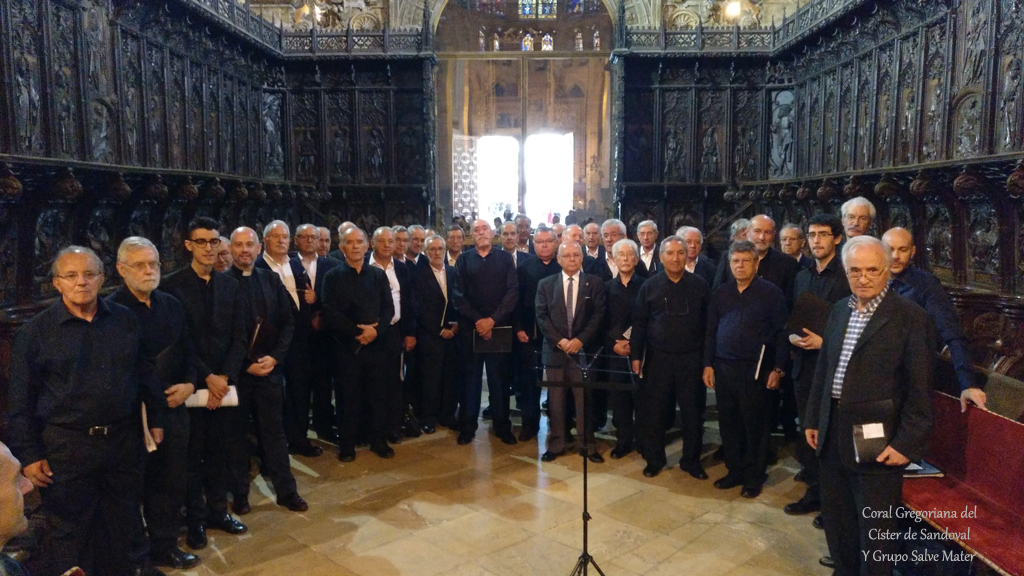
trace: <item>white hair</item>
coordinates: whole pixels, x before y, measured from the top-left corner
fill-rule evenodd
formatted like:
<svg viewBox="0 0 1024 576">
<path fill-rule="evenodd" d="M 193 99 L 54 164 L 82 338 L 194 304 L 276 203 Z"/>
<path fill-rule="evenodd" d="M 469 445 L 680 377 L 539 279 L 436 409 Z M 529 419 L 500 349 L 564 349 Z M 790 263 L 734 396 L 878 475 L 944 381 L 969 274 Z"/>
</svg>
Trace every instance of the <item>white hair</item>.
<svg viewBox="0 0 1024 576">
<path fill-rule="evenodd" d="M 639 259 L 639 249 L 637 244 L 633 240 L 627 239 L 621 239 L 613 244 L 612 249 L 612 258 L 618 257 L 620 251 L 625 248 L 629 248 Z"/>
<path fill-rule="evenodd" d="M 858 250 L 870 248 L 875 248 L 881 251 L 886 263 L 886 268 L 890 268 L 893 261 L 892 251 L 888 244 L 872 236 L 864 235 L 851 238 L 847 241 L 842 250 L 841 257 L 845 268 L 849 257 L 852 253 Z"/>
<path fill-rule="evenodd" d="M 126 262 L 130 253 L 143 249 L 152 249 L 159 257 L 159 252 L 155 245 L 149 240 L 140 236 L 131 236 L 124 239 L 120 245 L 117 254 L 117 261 L 122 263 Z"/>
<path fill-rule="evenodd" d="M 627 228 L 625 224 L 620 220 L 616 219 L 608 219 L 601 224 L 601 229 L 602 235 L 606 228 L 615 227 L 619 229 L 621 234 L 624 236 L 627 234 Z"/>
<path fill-rule="evenodd" d="M 283 226 L 285 229 L 287 237 L 291 235 L 290 230 L 288 224 L 281 220 L 273 220 L 264 227 L 263 234 L 263 238 L 266 238 L 275 227 L 279 226 Z"/>
<path fill-rule="evenodd" d="M 408 232 L 411 234 L 416 231 L 425 232 L 425 228 L 421 225 L 417 224 L 415 224 L 408 227 Z"/>
<path fill-rule="evenodd" d="M 685 240 L 685 236 L 690 233 L 695 232 L 699 235 L 701 244 L 705 243 L 704 242 L 704 237 L 702 232 L 698 228 L 690 226 L 682 226 L 675 231 L 675 235 Z"/>
<path fill-rule="evenodd" d="M 91 249 L 87 247 L 75 245 L 71 245 L 60 250 L 54 259 L 51 266 L 51 274 L 55 277 L 59 275 L 59 268 L 58 264 L 63 257 L 70 254 L 84 254 L 90 257 L 97 266 L 101 274 L 104 273 L 104 266 L 102 261 L 96 253 Z"/>
<path fill-rule="evenodd" d="M 391 228 L 386 226 L 381 226 L 374 231 L 372 235 L 372 241 L 375 242 L 377 238 L 386 231 L 391 232 Z"/>
<path fill-rule="evenodd" d="M 440 241 L 442 245 L 443 250 L 447 251 L 447 244 L 444 238 L 438 235 L 434 234 L 425 239 L 424 247 L 428 247 L 434 241 Z"/>
<path fill-rule="evenodd" d="M 748 229 L 750 225 L 750 220 L 743 218 L 735 221 L 730 225 L 730 236 L 734 236 L 742 230 Z"/>
<path fill-rule="evenodd" d="M 636 229 L 638 234 L 641 229 L 645 227 L 652 227 L 655 232 L 658 232 L 658 227 L 656 223 L 652 220 L 644 220 L 638 224 Z"/>
<path fill-rule="evenodd" d="M 876 217 L 876 208 L 870 201 L 863 197 L 859 196 L 846 201 L 841 207 L 841 214 L 844 218 L 851 209 L 857 207 L 867 207 L 868 209 L 870 218 L 874 221 Z"/>
</svg>

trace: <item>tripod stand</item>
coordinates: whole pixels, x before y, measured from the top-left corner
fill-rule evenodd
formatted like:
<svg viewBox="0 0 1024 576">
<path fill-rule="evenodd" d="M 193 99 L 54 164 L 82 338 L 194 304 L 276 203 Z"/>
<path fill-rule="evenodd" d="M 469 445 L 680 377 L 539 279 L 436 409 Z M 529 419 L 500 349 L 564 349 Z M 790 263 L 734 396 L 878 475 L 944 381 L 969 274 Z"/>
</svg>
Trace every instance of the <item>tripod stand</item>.
<svg viewBox="0 0 1024 576">
<path fill-rule="evenodd" d="M 589 554 L 588 523 L 592 518 L 588 510 L 588 485 L 589 435 L 585 429 L 589 414 L 588 391 L 595 389 L 620 390 L 635 390 L 636 386 L 632 379 L 632 372 L 628 372 L 630 379 L 629 383 L 607 382 L 598 382 L 591 379 L 591 369 L 600 356 L 601 348 L 588 360 L 584 352 L 573 355 L 566 354 L 571 368 L 575 368 L 580 374 L 580 381 L 570 381 L 568 369 L 563 371 L 562 380 L 538 381 L 538 386 L 574 388 L 581 389 L 583 394 L 582 407 L 583 414 L 578 416 L 578 422 L 584 423 L 577 432 L 583 439 L 580 453 L 583 459 L 583 550 L 570 576 L 587 576 L 591 564 L 600 576 L 605 576 L 594 558 Z"/>
</svg>

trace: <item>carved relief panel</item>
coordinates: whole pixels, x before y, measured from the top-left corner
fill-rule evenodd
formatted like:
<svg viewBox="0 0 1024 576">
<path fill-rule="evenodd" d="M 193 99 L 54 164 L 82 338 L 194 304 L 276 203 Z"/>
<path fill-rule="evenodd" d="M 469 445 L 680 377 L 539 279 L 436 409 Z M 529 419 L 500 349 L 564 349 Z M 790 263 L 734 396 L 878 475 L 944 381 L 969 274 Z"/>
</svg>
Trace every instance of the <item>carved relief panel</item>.
<svg viewBox="0 0 1024 576">
<path fill-rule="evenodd" d="M 873 166 L 879 167 L 892 166 L 892 153 L 896 106 L 893 93 L 896 86 L 895 75 L 896 56 L 894 44 L 890 43 L 879 49 L 878 54 L 879 75 L 877 86 L 877 99 L 875 119 L 875 149 Z"/>
<path fill-rule="evenodd" d="M 358 93 L 360 112 L 359 148 L 362 152 L 360 171 L 361 180 L 365 183 L 373 183 L 389 181 L 391 172 L 390 139 L 388 120 L 389 114 L 389 96 L 387 92 L 380 90 Z"/>
<path fill-rule="evenodd" d="M 874 115 L 873 107 L 875 100 L 867 95 L 874 94 L 876 62 L 874 56 L 870 54 L 858 60 L 857 90 L 858 94 L 856 116 L 857 120 L 856 157 L 856 167 L 861 170 L 872 166 L 872 156 L 874 139 L 872 130 Z"/>
<path fill-rule="evenodd" d="M 352 182 L 353 173 L 351 159 L 353 154 L 352 145 L 353 130 L 352 99 L 353 92 L 349 91 L 327 93 L 328 137 L 329 176 L 332 183 L 343 183 Z"/>
<path fill-rule="evenodd" d="M 29 2 L 11 2 L 9 6 L 11 26 L 14 33 L 11 39 L 11 53 L 13 64 L 13 73 L 14 144 L 13 149 L 27 155 L 41 155 L 45 153 L 45 144 L 42 132 L 42 73 L 40 53 L 41 32 L 40 32 L 37 6 Z"/>
<path fill-rule="evenodd" d="M 975 283 L 992 287 L 997 287 L 999 283 L 999 242 L 999 225 L 996 210 L 990 202 L 984 201 L 975 201 L 967 204 L 967 269 L 973 273 L 973 279 Z"/>
<path fill-rule="evenodd" d="M 207 68 L 206 72 L 205 85 L 205 95 L 204 148 L 207 171 L 218 171 L 221 164 L 219 153 L 218 140 L 220 128 L 220 88 L 219 75 L 216 70 Z"/>
<path fill-rule="evenodd" d="M 734 111 L 732 119 L 733 133 L 733 159 L 735 179 L 741 181 L 757 180 L 761 177 L 758 162 L 760 156 L 761 142 L 760 137 L 762 92 L 753 90 L 736 90 L 733 94 Z"/>
<path fill-rule="evenodd" d="M 167 95 L 168 125 L 168 141 L 169 165 L 173 168 L 186 168 L 185 157 L 187 148 L 185 124 L 186 94 L 185 90 L 186 80 L 186 63 L 181 57 L 171 54 L 168 75 L 169 89 Z"/>
<path fill-rule="evenodd" d="M 117 105 L 117 97 L 109 71 L 113 70 L 111 33 L 108 21 L 98 7 L 93 6 L 84 11 L 83 41 L 86 88 L 86 132 L 88 159 L 95 162 L 106 163 L 115 163 Z"/>
<path fill-rule="evenodd" d="M 856 110 L 856 71 L 853 63 L 849 63 L 840 68 L 839 102 L 838 117 L 838 171 L 848 171 L 854 169 L 854 143 L 856 139 L 856 126 L 854 121 Z"/>
<path fill-rule="evenodd" d="M 770 142 L 769 168 L 768 175 L 770 179 L 782 179 L 791 178 L 794 174 L 794 155 L 796 126 L 795 93 L 791 90 L 780 90 L 771 92 L 771 120 L 769 132 Z"/>
<path fill-rule="evenodd" d="M 952 281 L 952 249 L 953 243 L 952 228 L 952 220 L 949 208 L 944 204 L 936 204 L 930 203 L 925 206 L 925 250 L 928 263 L 932 270 L 941 280 Z"/>
<path fill-rule="evenodd" d="M 918 117 L 920 96 L 920 77 L 918 65 L 920 46 L 920 41 L 917 33 L 900 39 L 900 65 L 897 114 L 897 133 L 895 159 L 895 164 L 905 165 L 914 163 L 916 159 L 915 151 L 917 138 Z"/>
<path fill-rule="evenodd" d="M 80 89 L 78 79 L 75 42 L 79 20 L 77 11 L 53 2 L 51 15 L 53 30 L 51 45 L 54 119 L 53 142 L 52 151 L 55 156 L 65 158 L 79 158 L 79 146 L 80 122 L 78 104 L 80 100 Z"/>
<path fill-rule="evenodd" d="M 838 72 L 834 70 L 824 75 L 823 82 L 824 95 L 822 113 L 823 117 L 822 124 L 822 150 L 823 156 L 822 173 L 832 173 L 836 171 L 836 125 L 838 113 Z"/>
<path fill-rule="evenodd" d="M 252 159 L 250 155 L 251 121 L 251 95 L 249 85 L 239 81 L 237 91 L 237 103 L 236 120 L 234 125 L 235 135 L 235 146 L 237 155 L 236 172 L 252 176 L 253 172 L 250 163 Z"/>
<path fill-rule="evenodd" d="M 420 93 L 398 92 L 395 96 L 394 108 L 396 116 L 395 122 L 396 154 L 396 177 L 398 182 L 411 184 L 416 183 L 422 183 L 426 182 L 424 153 L 425 137 L 423 107 L 423 99 Z"/>
<path fill-rule="evenodd" d="M 624 177 L 623 182 L 647 182 L 653 179 L 653 172 L 652 160 L 654 127 L 653 123 L 654 99 L 654 92 L 647 90 L 628 91 L 625 97 L 627 101 L 635 102 L 635 105 L 626 106 L 625 113 L 624 143 L 625 151 L 623 166 Z"/>
<path fill-rule="evenodd" d="M 725 175 L 723 164 L 726 159 L 725 151 L 726 139 L 725 121 L 727 92 L 718 90 L 706 90 L 698 93 L 698 160 L 697 165 L 699 182 L 721 182 Z"/>
<path fill-rule="evenodd" d="M 263 175 L 268 178 L 275 179 L 284 179 L 283 124 L 282 108 L 283 94 L 276 92 L 263 92 L 261 113 L 262 121 L 261 137 L 263 160 Z"/>
<path fill-rule="evenodd" d="M 157 167 L 166 166 L 165 125 L 165 106 L 164 99 L 166 91 L 164 77 L 164 51 L 162 47 L 151 43 L 145 43 L 146 78 L 145 89 L 146 98 L 145 109 L 146 136 L 148 159 L 148 164 Z"/>
<path fill-rule="evenodd" d="M 934 161 L 944 157 L 942 145 L 945 139 L 944 121 L 949 91 L 946 85 L 946 22 L 943 21 L 927 29 L 926 36 L 926 50 L 924 66 L 924 88 L 922 102 L 922 130 L 920 160 L 927 162 Z"/>
<path fill-rule="evenodd" d="M 692 138 L 691 117 L 693 106 L 693 90 L 662 90 L 662 97 L 662 169 L 664 182 L 684 182 L 692 180 L 688 168 L 691 164 L 690 154 Z"/>
<path fill-rule="evenodd" d="M 220 93 L 221 121 L 219 133 L 219 138 L 221 145 L 221 171 L 232 173 L 238 171 L 235 162 L 235 143 L 237 136 L 235 132 L 235 88 L 236 82 L 234 78 L 225 74 L 221 78 Z"/>
<path fill-rule="evenodd" d="M 1001 152 L 1010 152 L 1024 149 L 1024 69 L 1024 9 L 1016 0 L 1002 0 L 998 38 L 999 44 L 998 76 L 996 87 L 996 124 L 995 139 L 996 149 Z"/>
<path fill-rule="evenodd" d="M 205 115 L 203 109 L 204 82 L 202 66 L 192 63 L 189 68 L 189 81 L 188 130 L 188 167 L 194 170 L 204 170 L 206 165 L 204 159 L 206 150 L 205 123 Z"/>
<path fill-rule="evenodd" d="M 808 131 L 806 140 L 807 144 L 807 174 L 820 174 L 822 165 L 822 112 L 820 83 L 817 78 L 807 83 L 807 91 L 805 96 L 808 102 L 808 107 L 807 111 L 808 117 L 807 123 Z"/>
<path fill-rule="evenodd" d="M 316 182 L 319 169 L 317 165 L 319 132 L 318 125 L 319 93 L 311 91 L 295 92 L 292 99 L 293 106 L 292 123 L 292 157 L 296 180 L 307 182 Z"/>
</svg>

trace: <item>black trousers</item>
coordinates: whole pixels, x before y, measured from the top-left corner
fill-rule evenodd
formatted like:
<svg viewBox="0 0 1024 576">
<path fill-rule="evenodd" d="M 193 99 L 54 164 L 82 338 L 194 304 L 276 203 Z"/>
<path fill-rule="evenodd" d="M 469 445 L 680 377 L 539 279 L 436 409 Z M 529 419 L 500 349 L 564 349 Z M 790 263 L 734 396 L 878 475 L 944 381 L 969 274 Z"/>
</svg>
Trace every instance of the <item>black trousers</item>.
<svg viewBox="0 0 1024 576">
<path fill-rule="evenodd" d="M 418 339 L 415 354 L 417 361 L 417 378 L 419 383 L 420 397 L 419 419 L 421 424 L 435 426 L 441 423 L 454 423 L 458 402 L 455 393 L 456 372 L 460 369 L 458 360 L 457 337 L 446 340 L 436 335 L 421 335 Z"/>
<path fill-rule="evenodd" d="M 91 576 L 121 576 L 132 574 L 136 567 L 132 546 L 143 538 L 139 507 L 142 495 L 144 450 L 142 441 L 140 420 L 132 418 L 112 427 L 106 436 L 91 436 L 84 430 L 45 426 L 42 436 L 46 458 L 53 473 L 51 485 L 40 490 L 47 525 L 42 537 L 40 556 L 41 565 L 35 569 L 43 576 L 57 576 L 76 566 L 80 566 Z"/>
<path fill-rule="evenodd" d="M 478 428 L 478 421 L 480 410 L 483 381 L 483 372 L 486 367 L 493 430 L 497 434 L 511 432 L 511 422 L 509 414 L 509 388 L 506 376 L 509 372 L 510 354 L 492 353 L 473 353 L 471 339 L 465 344 L 470 352 L 466 363 L 468 369 L 466 390 L 460 424 L 460 432 L 474 434 Z"/>
<path fill-rule="evenodd" d="M 332 399 L 335 384 L 334 382 L 337 363 L 333 346 L 329 335 L 322 331 L 313 333 L 310 337 L 310 345 L 314 351 L 311 366 L 312 396 L 312 420 L 313 428 L 319 436 L 328 436 L 336 424 L 339 413 Z"/>
<path fill-rule="evenodd" d="M 400 431 L 404 418 L 406 402 L 404 391 L 404 383 L 401 378 L 404 337 L 400 333 L 396 326 L 392 326 L 382 341 L 385 347 L 379 380 L 384 390 L 387 416 L 385 433 L 392 433 Z"/>
<path fill-rule="evenodd" d="M 516 395 L 517 406 L 521 412 L 522 430 L 535 433 L 539 430 L 541 413 L 541 388 L 537 386 L 538 379 L 542 370 L 542 366 L 540 353 L 543 340 L 538 338 L 526 343 L 515 341 L 513 351 L 515 360 L 513 368 L 517 373 L 519 381 Z"/>
<path fill-rule="evenodd" d="M 616 435 L 616 446 L 633 448 L 635 437 L 635 425 L 634 412 L 636 404 L 636 393 L 632 391 L 614 390 L 609 390 L 609 402 L 612 412 L 612 420 Z M 627 374 L 615 373 L 630 370 L 629 356 L 622 356 L 615 359 L 606 361 L 606 369 L 610 371 L 608 376 L 611 381 L 621 383 L 628 383 L 631 379 Z M 673 414 L 675 404 L 671 404 Z M 605 348 L 610 351 L 610 346 Z"/>
<path fill-rule="evenodd" d="M 337 349 L 337 376 L 335 380 L 335 395 L 341 405 L 338 414 L 339 447 L 344 450 L 354 449 L 357 436 L 362 424 L 368 435 L 371 444 L 384 441 L 387 423 L 387 396 L 383 388 L 384 384 L 385 356 L 382 343 L 376 341 L 366 346 L 362 346 L 356 354 L 346 349 Z M 368 410 L 363 409 L 364 403 L 368 406 Z"/>
<path fill-rule="evenodd" d="M 284 433 L 282 418 L 284 389 L 281 383 L 270 377 L 258 377 L 246 373 L 239 377 L 238 387 L 239 405 L 234 414 L 236 419 L 231 431 L 232 436 L 229 465 L 230 489 L 235 498 L 247 498 L 250 491 L 250 460 L 253 449 L 248 437 L 250 417 L 255 425 L 256 436 L 260 447 L 261 467 L 262 473 L 272 484 L 278 499 L 296 494 L 296 482 L 290 468 L 287 440 Z"/>
<path fill-rule="evenodd" d="M 832 417 L 821 455 L 821 483 L 822 511 L 827 542 L 831 556 L 836 563 L 835 576 L 892 576 L 895 562 L 886 560 L 899 552 L 901 540 L 882 538 L 881 534 L 895 534 L 900 529 L 896 511 L 901 505 L 903 479 L 901 466 L 883 473 L 865 473 L 847 468 L 841 463 L 837 438 L 843 431 L 836 426 L 837 401 L 833 401 Z M 891 512 L 888 519 L 872 517 L 871 511 Z"/>
<path fill-rule="evenodd" d="M 143 504 L 145 518 L 150 544 L 155 551 L 175 547 L 179 531 L 182 524 L 181 509 L 186 500 L 187 492 L 188 451 L 190 426 L 188 409 L 182 405 L 164 414 L 164 437 L 157 450 L 148 454 L 146 461 Z"/>
<path fill-rule="evenodd" d="M 638 404 L 638 429 L 644 450 L 644 456 L 649 464 L 665 466 L 667 459 L 664 446 L 665 425 L 664 409 L 674 401 L 678 404 L 682 419 L 683 448 L 680 466 L 687 468 L 699 466 L 703 439 L 704 415 L 706 404 L 706 390 L 702 380 L 702 358 L 699 352 L 680 354 L 665 353 L 648 348 L 644 370 L 644 379 L 637 394 Z"/>
<path fill-rule="evenodd" d="M 289 445 L 303 445 L 308 443 L 308 434 L 311 402 L 313 396 L 315 364 L 312 342 L 315 333 L 309 333 L 293 339 L 288 351 L 285 367 L 286 374 L 285 395 L 284 430 Z"/>
<path fill-rule="evenodd" d="M 757 367 L 757 362 L 733 361 L 719 359 L 714 362 L 716 399 L 726 466 L 730 475 L 742 477 L 746 486 L 760 486 L 764 479 L 769 439 L 769 405 L 771 397 L 765 385 L 768 371 L 763 364 L 758 378 L 754 378 Z"/>
<path fill-rule="evenodd" d="M 814 502 L 820 502 L 820 466 L 818 457 L 814 450 L 807 443 L 805 439 L 799 439 L 795 447 L 795 456 L 802 466 L 807 487 L 804 498 Z M 801 429 L 812 382 L 813 378 L 813 368 L 808 368 L 805 363 L 803 370 L 794 381 L 794 389 L 797 408 L 801 423 Z"/>
<path fill-rule="evenodd" d="M 188 474 L 187 519 L 189 525 L 202 524 L 210 515 L 225 513 L 227 508 L 227 472 L 229 443 L 233 433 L 232 428 L 237 418 L 238 407 L 222 407 L 214 410 L 202 407 L 189 409 L 190 429 L 188 452 Z"/>
</svg>

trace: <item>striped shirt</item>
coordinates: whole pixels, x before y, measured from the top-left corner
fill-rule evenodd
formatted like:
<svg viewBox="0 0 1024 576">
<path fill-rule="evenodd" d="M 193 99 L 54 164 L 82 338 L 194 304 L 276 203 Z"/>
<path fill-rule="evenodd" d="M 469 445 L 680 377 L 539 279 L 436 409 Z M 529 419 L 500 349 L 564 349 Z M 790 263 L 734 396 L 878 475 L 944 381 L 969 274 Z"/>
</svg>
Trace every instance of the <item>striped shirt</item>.
<svg viewBox="0 0 1024 576">
<path fill-rule="evenodd" d="M 838 363 L 832 384 L 831 395 L 832 399 L 840 399 L 844 378 L 849 361 L 859 339 L 877 308 L 888 293 L 889 289 L 888 285 L 866 305 L 864 312 L 858 312 L 857 307 L 857 300 L 856 295 L 851 295 L 848 300 L 851 313 L 844 338 Z"/>
</svg>

